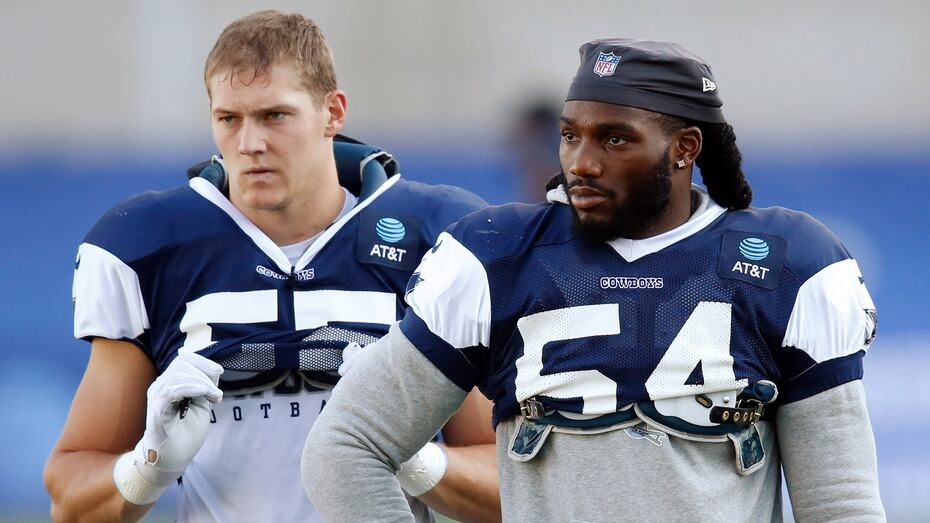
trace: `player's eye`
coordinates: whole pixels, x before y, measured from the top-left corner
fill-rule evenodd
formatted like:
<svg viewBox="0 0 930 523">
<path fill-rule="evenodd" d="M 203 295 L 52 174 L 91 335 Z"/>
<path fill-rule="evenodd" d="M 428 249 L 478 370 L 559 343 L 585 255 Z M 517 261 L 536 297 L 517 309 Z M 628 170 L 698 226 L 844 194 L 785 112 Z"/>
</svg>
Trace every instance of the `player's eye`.
<svg viewBox="0 0 930 523">
<path fill-rule="evenodd" d="M 270 120 L 279 120 L 283 119 L 286 115 L 286 113 L 279 111 L 272 111 L 268 113 L 267 114 L 267 118 Z"/>
<path fill-rule="evenodd" d="M 219 122 L 226 124 L 230 124 L 234 123 L 235 119 L 235 117 L 230 115 L 226 115 L 224 116 L 220 116 L 218 119 Z"/>
<path fill-rule="evenodd" d="M 572 142 L 577 141 L 577 137 L 573 131 L 567 130 L 563 130 L 561 133 L 562 139 L 567 142 Z"/>
<path fill-rule="evenodd" d="M 628 142 L 627 141 L 627 140 L 621 137 L 617 136 L 609 136 L 607 139 L 607 143 L 611 145 L 622 145 Z"/>
</svg>

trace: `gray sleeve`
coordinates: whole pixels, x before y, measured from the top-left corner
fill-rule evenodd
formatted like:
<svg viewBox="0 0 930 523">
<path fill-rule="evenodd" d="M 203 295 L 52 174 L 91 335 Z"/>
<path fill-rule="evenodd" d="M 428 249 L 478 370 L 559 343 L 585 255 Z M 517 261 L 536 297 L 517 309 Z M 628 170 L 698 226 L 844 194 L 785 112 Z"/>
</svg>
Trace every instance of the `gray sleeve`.
<svg viewBox="0 0 930 523">
<path fill-rule="evenodd" d="M 409 506 L 395 477 L 397 467 L 408 459 L 433 437 L 463 402 L 467 393 L 450 381 L 421 354 L 395 325 L 385 337 L 364 349 L 360 359 L 334 389 L 332 397 L 313 426 L 306 441 L 301 462 L 301 474 L 305 489 L 313 504 L 327 522 L 388 521 L 413 521 Z"/>
<path fill-rule="evenodd" d="M 817 521 L 886 521 L 879 493 L 875 443 L 866 406 L 865 393 L 861 380 L 856 380 L 828 390 L 814 396 L 780 407 L 777 413 L 777 427 L 780 452 L 794 516 L 798 522 Z"/>
</svg>

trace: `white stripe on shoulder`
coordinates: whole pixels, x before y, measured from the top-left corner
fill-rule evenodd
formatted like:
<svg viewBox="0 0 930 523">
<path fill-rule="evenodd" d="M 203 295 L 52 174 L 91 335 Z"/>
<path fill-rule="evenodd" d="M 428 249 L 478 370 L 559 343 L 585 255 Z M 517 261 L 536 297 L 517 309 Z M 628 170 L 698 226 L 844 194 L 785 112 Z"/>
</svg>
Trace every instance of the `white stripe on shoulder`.
<svg viewBox="0 0 930 523">
<path fill-rule="evenodd" d="M 854 259 L 846 259 L 832 264 L 821 270 L 801 285 L 789 319 L 782 345 L 798 348 L 809 354 L 815 361 L 819 362 L 852 354 L 858 351 L 867 349 L 875 327 L 875 306 L 861 278 L 859 267 Z"/>
<path fill-rule="evenodd" d="M 118 340 L 124 338 L 133 339 L 141 335 L 150 326 L 137 274 L 127 265 L 111 253 L 93 244 L 82 243 L 78 251 L 78 262 L 74 276 L 72 292 L 74 308 L 74 337 L 79 338 L 94 336 Z"/>
<path fill-rule="evenodd" d="M 490 294 L 487 273 L 481 262 L 465 247 L 445 231 L 438 237 L 435 245 L 423 258 L 413 277 L 417 283 L 407 295 L 406 300 L 412 309 L 425 323 L 431 332 L 456 348 L 462 348 L 489 345 L 491 314 Z"/>
</svg>

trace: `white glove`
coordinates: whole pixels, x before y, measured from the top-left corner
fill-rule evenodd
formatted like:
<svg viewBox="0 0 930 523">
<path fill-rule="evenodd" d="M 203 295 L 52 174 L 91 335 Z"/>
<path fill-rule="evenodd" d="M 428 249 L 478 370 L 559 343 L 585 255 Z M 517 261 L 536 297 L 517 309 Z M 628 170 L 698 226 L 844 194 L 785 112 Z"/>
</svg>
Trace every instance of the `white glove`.
<svg viewBox="0 0 930 523">
<path fill-rule="evenodd" d="M 182 474 L 204 442 L 210 423 L 210 404 L 219 402 L 224 395 L 217 385 L 224 368 L 220 365 L 198 354 L 186 353 L 176 357 L 162 374 L 150 386 L 147 392 L 146 430 L 134 449 L 120 456 L 115 465 L 113 475 L 117 488 L 126 500 L 137 505 L 146 505 L 154 502 Z"/>
<path fill-rule="evenodd" d="M 416 497 L 426 493 L 438 484 L 444 475 L 448 464 L 448 459 L 444 450 L 438 445 L 428 442 L 420 451 L 399 467 L 397 474 L 397 478 L 402 488 L 410 495 Z"/>
<path fill-rule="evenodd" d="M 357 342 L 350 342 L 344 349 L 342 355 L 343 360 L 338 369 L 339 376 L 345 376 L 353 365 L 358 361 L 357 358 L 362 349 L 362 348 Z"/>
</svg>

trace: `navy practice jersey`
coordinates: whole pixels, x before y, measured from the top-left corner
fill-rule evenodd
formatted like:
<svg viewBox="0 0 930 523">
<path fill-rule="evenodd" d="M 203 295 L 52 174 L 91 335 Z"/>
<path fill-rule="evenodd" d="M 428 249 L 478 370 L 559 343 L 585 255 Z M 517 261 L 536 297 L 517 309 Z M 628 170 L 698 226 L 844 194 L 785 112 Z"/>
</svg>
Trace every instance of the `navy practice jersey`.
<svg viewBox="0 0 930 523">
<path fill-rule="evenodd" d="M 491 207 L 472 214 L 441 235 L 412 278 L 406 294 L 410 309 L 400 325 L 407 338 L 451 380 L 466 391 L 476 384 L 494 403 L 495 422 L 519 412 L 519 403 L 533 397 L 549 409 L 571 414 L 597 416 L 618 412 L 636 404 L 663 402 L 662 414 L 702 408 L 693 398 L 702 394 L 727 403 L 729 395 L 764 380 L 777 384 L 780 402 L 793 402 L 862 376 L 862 356 L 875 335 L 876 312 L 854 259 L 831 233 L 811 216 L 781 208 L 725 210 L 696 188 L 703 203 L 685 225 L 649 239 L 588 243 L 571 231 L 571 208 L 563 203 Z"/>
<path fill-rule="evenodd" d="M 75 337 L 88 339 L 98 337 L 128 340 L 138 345 L 151 358 L 160 373 L 180 351 L 199 351 L 216 341 L 248 337 L 260 333 L 314 329 L 328 324 L 381 336 L 402 310 L 402 293 L 410 274 L 438 234 L 452 222 L 483 204 L 477 197 L 457 188 L 408 182 L 396 176 L 387 181 L 374 196 L 362 201 L 314 242 L 295 265 L 209 182 L 195 177 L 186 188 L 140 194 L 112 208 L 95 226 L 79 248 L 74 281 Z"/>
<path fill-rule="evenodd" d="M 87 339 L 98 337 L 131 341 L 149 356 L 160 374 L 180 351 L 195 351 L 220 360 L 226 369 L 220 383 L 227 392 L 221 402 L 211 406 L 211 425 L 208 437 L 181 478 L 178 496 L 178 521 L 320 521 L 300 483 L 299 466 L 304 439 L 331 394 L 306 373 L 304 346 L 320 344 L 312 354 L 332 352 L 331 371 L 341 360 L 341 350 L 350 340 L 364 345 L 383 335 L 402 313 L 404 288 L 415 266 L 442 230 L 465 214 L 484 205 L 479 198 L 458 188 L 411 183 L 394 176 L 327 228 L 292 266 L 286 254 L 229 202 L 217 188 L 203 178 L 192 178 L 190 186 L 138 195 L 112 208 L 95 226 L 79 248 L 74 281 L 75 336 Z M 424 505 L 415 505 L 423 520 L 430 520 Z M 226 349 L 243 349 L 230 357 Z"/>
</svg>

